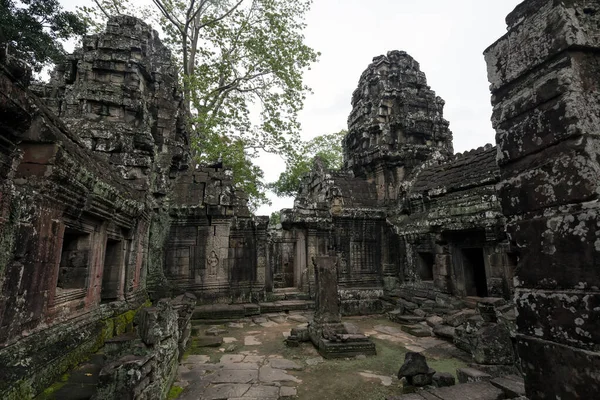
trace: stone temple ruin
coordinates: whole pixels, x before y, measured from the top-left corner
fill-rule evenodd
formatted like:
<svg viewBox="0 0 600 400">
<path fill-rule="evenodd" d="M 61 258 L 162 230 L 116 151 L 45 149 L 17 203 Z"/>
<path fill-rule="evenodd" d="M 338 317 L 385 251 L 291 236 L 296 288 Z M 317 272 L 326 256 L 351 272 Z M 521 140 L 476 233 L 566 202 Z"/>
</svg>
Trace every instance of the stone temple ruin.
<svg viewBox="0 0 600 400">
<path fill-rule="evenodd" d="M 292 209 L 282 210 L 281 226 L 268 226 L 268 218 L 250 214 L 246 195 L 233 187 L 231 171 L 219 166 L 194 167 L 191 158 L 176 69 L 156 32 L 138 19 L 122 16 L 110 19 L 104 33 L 84 38 L 82 47 L 56 68 L 49 84 L 30 84 L 18 60 L 0 57 L 0 398 L 25 399 L 38 395 L 73 368 L 101 352 L 103 361 L 92 399 L 165 399 L 193 335 L 192 322 L 245 319 L 276 312 L 317 310 L 307 327 L 294 329 L 286 344 L 312 340 L 323 355 L 371 355 L 376 351 L 369 338 L 342 321 L 341 316 L 382 315 L 415 337 L 432 336 L 445 339 L 468 354 L 470 363 L 455 374 L 464 385 L 459 393 L 488 393 L 471 398 L 593 399 L 600 390 L 600 254 L 598 203 L 600 172 L 597 132 L 600 122 L 599 84 L 600 6 L 595 0 L 525 0 L 507 18 L 508 32 L 486 51 L 497 143 L 460 154 L 453 153 L 451 130 L 443 115 L 444 101 L 431 90 L 417 61 L 403 51 L 393 51 L 372 60 L 353 95 L 341 171 L 328 171 L 318 159 L 304 181 Z M 420 355 L 408 355 L 399 375 L 424 384 L 425 390 L 397 397 L 412 400 L 452 398 L 453 387 L 433 389 L 455 379 L 431 370 Z M 296 393 L 284 387 L 270 398 Z M 510 389 L 524 382 L 524 391 Z"/>
</svg>

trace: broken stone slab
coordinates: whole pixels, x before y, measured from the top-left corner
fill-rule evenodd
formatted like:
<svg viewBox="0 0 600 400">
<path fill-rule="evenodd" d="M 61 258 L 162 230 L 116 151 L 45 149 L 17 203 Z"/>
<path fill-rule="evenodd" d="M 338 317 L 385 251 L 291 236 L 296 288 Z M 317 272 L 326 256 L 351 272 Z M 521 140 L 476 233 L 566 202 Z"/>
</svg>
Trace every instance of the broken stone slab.
<svg viewBox="0 0 600 400">
<path fill-rule="evenodd" d="M 272 398 L 277 398 L 280 392 L 280 388 L 276 386 L 254 385 L 244 394 L 243 398 L 255 398 L 259 399 Z"/>
<path fill-rule="evenodd" d="M 433 385 L 437 387 L 446 387 L 455 385 L 456 381 L 455 377 L 452 374 L 443 372 L 437 372 L 432 376 Z"/>
<path fill-rule="evenodd" d="M 464 324 L 470 317 L 474 316 L 477 312 L 472 309 L 466 309 L 456 313 L 447 315 L 444 318 L 444 324 L 454 327 Z"/>
<path fill-rule="evenodd" d="M 279 393 L 280 399 L 284 399 L 295 398 L 297 395 L 297 390 L 295 387 L 283 386 L 281 387 L 280 388 Z"/>
<path fill-rule="evenodd" d="M 432 336 L 431 330 L 427 327 L 422 325 L 402 325 L 401 327 L 402 331 L 403 331 L 417 337 L 428 337 Z"/>
<path fill-rule="evenodd" d="M 412 315 L 401 315 L 397 317 L 397 322 L 401 323 L 402 324 L 416 324 L 420 322 L 424 321 L 425 318 L 420 316 Z"/>
<path fill-rule="evenodd" d="M 389 320 L 393 322 L 400 323 L 398 319 L 398 318 L 404 314 L 404 310 L 402 309 L 396 309 L 387 313 L 386 315 L 388 319 Z"/>
<path fill-rule="evenodd" d="M 510 375 L 506 376 L 500 377 L 494 379 L 490 381 L 491 384 L 502 390 L 505 394 L 507 398 L 513 398 L 523 396 L 525 396 L 525 387 L 523 378 L 515 375 Z"/>
<path fill-rule="evenodd" d="M 492 376 L 482 371 L 472 368 L 466 367 L 457 369 L 457 377 L 459 382 L 462 383 L 478 382 L 489 381 L 492 379 Z"/>
<path fill-rule="evenodd" d="M 426 318 L 426 321 L 429 326 L 433 328 L 434 327 L 443 323 L 443 318 L 435 315 Z"/>
<path fill-rule="evenodd" d="M 259 381 L 266 383 L 277 383 L 288 382 L 301 383 L 301 380 L 291 375 L 286 373 L 284 370 L 272 368 L 272 367 L 268 365 L 260 368 L 259 373 Z"/>
<path fill-rule="evenodd" d="M 455 335 L 455 328 L 451 326 L 445 325 L 437 325 L 433 327 L 433 333 L 437 336 L 446 339 L 454 339 Z"/>
<path fill-rule="evenodd" d="M 278 359 L 276 358 L 269 361 L 269 365 L 273 368 L 277 369 L 290 370 L 301 370 L 304 368 L 301 366 L 293 361 L 285 359 Z"/>
<path fill-rule="evenodd" d="M 257 380 L 259 376 L 259 371 L 256 369 L 220 369 L 211 374 L 206 376 L 205 379 L 210 382 L 216 384 L 226 383 L 230 383 L 245 384 L 253 382 Z"/>
</svg>

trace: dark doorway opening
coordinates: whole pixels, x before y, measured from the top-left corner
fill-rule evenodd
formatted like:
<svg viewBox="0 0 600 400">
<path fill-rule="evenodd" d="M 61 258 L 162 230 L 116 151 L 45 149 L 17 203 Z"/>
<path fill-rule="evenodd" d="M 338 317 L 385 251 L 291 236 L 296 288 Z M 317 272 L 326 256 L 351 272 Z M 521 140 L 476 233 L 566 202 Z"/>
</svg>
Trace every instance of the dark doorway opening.
<svg viewBox="0 0 600 400">
<path fill-rule="evenodd" d="M 104 262 L 104 266 L 102 280 L 101 299 L 103 302 L 117 300 L 121 291 L 121 277 L 123 262 L 123 241 L 117 240 L 107 239 Z"/>
<path fill-rule="evenodd" d="M 434 263 L 435 263 L 434 254 L 430 253 L 418 253 L 418 258 L 417 262 L 418 272 L 419 276 L 422 281 L 434 281 L 433 271 Z"/>
<path fill-rule="evenodd" d="M 466 296 L 488 297 L 487 282 L 485 267 L 484 254 L 482 248 L 467 248 L 462 249 Z"/>
</svg>

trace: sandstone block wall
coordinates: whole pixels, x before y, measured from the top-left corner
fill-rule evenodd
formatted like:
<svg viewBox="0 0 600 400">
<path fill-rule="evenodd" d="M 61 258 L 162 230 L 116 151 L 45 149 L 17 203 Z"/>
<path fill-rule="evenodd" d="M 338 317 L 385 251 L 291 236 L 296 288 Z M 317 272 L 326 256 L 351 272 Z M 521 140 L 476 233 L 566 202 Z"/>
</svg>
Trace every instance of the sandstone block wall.
<svg viewBox="0 0 600 400">
<path fill-rule="evenodd" d="M 502 174 L 499 192 L 503 212 L 507 217 L 509 237 L 519 253 L 515 283 L 518 314 L 517 323 L 519 350 L 525 375 L 527 395 L 533 399 L 596 398 L 600 385 L 596 371 L 600 370 L 600 317 L 599 220 L 600 147 L 597 139 L 600 122 L 600 76 L 598 72 L 600 43 L 600 8 L 597 1 L 575 0 L 569 1 L 529 0 L 519 5 L 507 18 L 508 33 L 485 51 L 494 108 L 492 121 L 497 133 L 498 161 Z"/>
</svg>

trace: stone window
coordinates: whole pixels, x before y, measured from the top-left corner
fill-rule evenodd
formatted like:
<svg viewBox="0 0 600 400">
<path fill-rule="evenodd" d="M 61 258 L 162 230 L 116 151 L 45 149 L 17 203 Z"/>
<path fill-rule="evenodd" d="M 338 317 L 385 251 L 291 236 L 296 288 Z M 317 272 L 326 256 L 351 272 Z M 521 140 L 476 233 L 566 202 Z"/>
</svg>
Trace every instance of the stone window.
<svg viewBox="0 0 600 400">
<path fill-rule="evenodd" d="M 54 300 L 54 304 L 61 303 L 80 298 L 85 296 L 89 281 L 89 269 L 91 249 L 90 236 L 88 233 L 75 230 L 67 227 L 64 233 L 57 282 L 57 287 Z"/>
<path fill-rule="evenodd" d="M 422 281 L 433 281 L 434 279 L 433 270 L 435 261 L 434 254 L 430 253 L 420 252 L 417 255 L 417 261 L 418 275 Z"/>
<path fill-rule="evenodd" d="M 101 299 L 103 301 L 117 300 L 123 291 L 122 286 L 123 281 L 122 276 L 124 272 L 124 242 L 121 240 L 116 240 L 108 238 L 106 243 L 104 261 L 102 280 Z"/>
<path fill-rule="evenodd" d="M 351 269 L 354 271 L 372 271 L 375 267 L 374 262 L 375 256 L 374 252 L 375 250 L 376 242 L 366 241 L 352 241 L 350 248 L 350 257 Z"/>
</svg>

